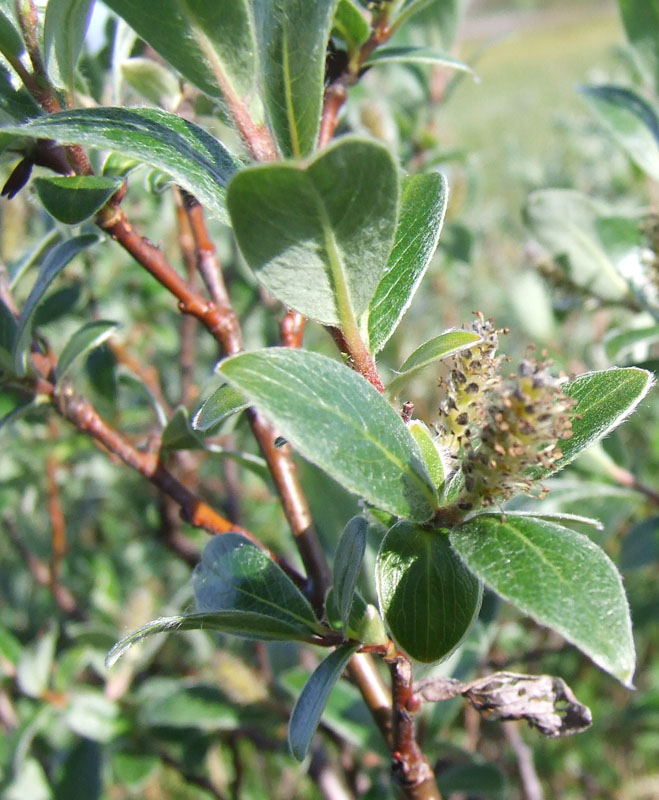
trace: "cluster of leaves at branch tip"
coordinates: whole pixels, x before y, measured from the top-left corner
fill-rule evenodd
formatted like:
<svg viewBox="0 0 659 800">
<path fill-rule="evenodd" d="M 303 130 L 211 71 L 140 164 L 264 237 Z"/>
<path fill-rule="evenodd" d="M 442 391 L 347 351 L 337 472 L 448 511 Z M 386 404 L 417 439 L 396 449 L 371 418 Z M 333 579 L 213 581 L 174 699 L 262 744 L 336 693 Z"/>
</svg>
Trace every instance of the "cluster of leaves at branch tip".
<svg viewBox="0 0 659 800">
<path fill-rule="evenodd" d="M 439 444 L 448 450 L 455 470 L 461 469 L 464 477 L 464 489 L 458 500 L 458 506 L 465 511 L 480 506 L 490 506 L 508 499 L 518 492 L 530 491 L 535 483 L 529 476 L 534 467 L 549 472 L 562 456 L 558 442 L 572 437 L 572 422 L 575 400 L 562 392 L 566 378 L 551 375 L 548 362 L 526 358 L 522 360 L 517 373 L 503 379 L 499 373 L 504 356 L 496 355 L 499 335 L 506 331 L 494 328 L 492 321 L 479 314 L 471 326 L 483 339 L 476 347 L 461 352 L 450 358 L 448 375 L 439 381 L 445 395 L 440 405 Z"/>
</svg>

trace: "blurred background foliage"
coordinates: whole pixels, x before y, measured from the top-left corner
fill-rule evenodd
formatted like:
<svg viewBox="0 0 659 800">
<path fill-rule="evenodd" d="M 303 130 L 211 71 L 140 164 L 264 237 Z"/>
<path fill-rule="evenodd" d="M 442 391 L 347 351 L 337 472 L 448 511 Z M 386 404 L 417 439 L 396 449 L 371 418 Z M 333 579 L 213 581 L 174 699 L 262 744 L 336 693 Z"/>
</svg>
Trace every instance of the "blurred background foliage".
<svg viewBox="0 0 659 800">
<path fill-rule="evenodd" d="M 189 568 L 166 547 L 176 533 L 201 547 L 207 535 L 186 526 L 152 487 L 36 404 L 22 409 L 20 395 L 3 389 L 0 472 L 0 728 L 0 795 L 8 800 L 163 798 L 317 798 L 328 765 L 341 764 L 356 797 L 389 797 L 388 759 L 355 690 L 343 681 L 332 695 L 310 766 L 292 764 L 285 739 L 288 706 L 314 663 L 314 654 L 293 645 L 257 645 L 191 631 L 136 647 L 109 673 L 103 657 L 120 635 L 159 615 L 171 614 L 190 605 Z M 440 169 L 449 177 L 451 199 L 439 250 L 406 319 L 382 355 L 383 369 L 395 369 L 417 345 L 447 328 L 468 322 L 477 309 L 511 330 L 502 347 L 516 362 L 533 343 L 567 373 L 631 364 L 657 369 L 657 316 L 613 279 L 594 284 L 565 237 L 573 200 L 588 218 L 624 218 L 638 231 L 657 204 L 657 187 L 612 139 L 577 91 L 578 85 L 616 83 L 635 89 L 656 105 L 657 95 L 637 67 L 613 1 L 486 0 L 450 3 L 434 0 L 401 35 L 403 40 L 442 46 L 472 64 L 478 77 L 422 66 L 392 66 L 370 71 L 351 94 L 341 128 L 376 135 L 394 148 L 407 172 Z M 593 711 L 594 726 L 574 739 L 546 740 L 528 729 L 484 722 L 458 699 L 429 708 L 421 723 L 421 744 L 436 766 L 446 798 L 523 798 L 520 769 L 530 752 L 547 798 L 641 800 L 659 797 L 659 628 L 659 506 L 651 487 L 659 486 L 659 401 L 655 392 L 624 427 L 548 484 L 552 509 L 602 518 L 606 533 L 593 533 L 624 572 L 640 659 L 635 694 L 625 690 L 561 640 L 489 596 L 468 642 L 435 672 L 466 679 L 492 667 L 560 675 Z M 39 329 L 56 353 L 89 318 L 114 320 L 121 328 L 74 370 L 75 384 L 111 423 L 144 448 L 182 405 L 192 414 L 215 387 L 216 346 L 179 315 L 169 294 L 110 242 L 76 259 L 57 280 L 38 312 Z M 98 4 L 76 81 L 83 103 L 155 103 L 193 115 L 230 145 L 236 142 L 213 103 L 197 95 Z M 282 515 L 243 421 L 234 419 L 212 434 L 214 452 L 172 448 L 168 464 L 190 486 L 295 561 Z M 1 207 L 0 257 L 13 279 L 18 304 L 25 301 L 42 249 L 67 232 L 45 212 L 30 186 Z M 181 265 L 174 192 L 160 174 L 139 167 L 131 171 L 124 208 L 137 227 Z M 270 305 L 238 258 L 228 230 L 216 222 L 211 227 L 249 348 L 277 342 L 280 310 Z M 357 504 L 317 470 L 300 464 L 320 533 L 329 553 Z M 420 418 L 437 418 L 436 381 L 427 375 L 411 387 Z M 333 352 L 325 332 L 309 325 L 307 347 Z M 122 174 L 131 165 L 95 154 L 95 167 Z M 182 378 L 181 341 L 193 348 L 190 374 Z M 6 152 L 0 169 L 7 178 L 16 161 Z M 546 195 L 547 188 L 583 193 Z"/>
</svg>

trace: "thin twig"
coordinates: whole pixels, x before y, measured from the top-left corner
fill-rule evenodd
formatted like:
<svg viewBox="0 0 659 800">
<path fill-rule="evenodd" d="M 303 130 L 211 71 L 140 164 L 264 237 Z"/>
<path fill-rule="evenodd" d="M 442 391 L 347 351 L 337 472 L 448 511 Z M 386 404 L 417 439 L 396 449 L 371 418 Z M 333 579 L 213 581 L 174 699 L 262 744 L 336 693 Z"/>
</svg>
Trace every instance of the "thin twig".
<svg viewBox="0 0 659 800">
<path fill-rule="evenodd" d="M 302 347 L 306 322 L 306 318 L 301 314 L 293 309 L 289 309 L 281 322 L 281 340 L 283 345 L 291 348 L 298 349 Z"/>
<path fill-rule="evenodd" d="M 51 538 L 50 583 L 53 594 L 57 594 L 62 563 L 67 549 L 67 537 L 66 524 L 61 499 L 57 474 L 58 462 L 53 449 L 46 459 L 47 503 L 51 526 Z M 56 438 L 57 430 L 52 420 L 49 427 L 52 438 Z"/>
<path fill-rule="evenodd" d="M 23 541 L 15 525 L 14 520 L 4 514 L 3 519 L 4 527 L 15 548 L 21 556 L 34 580 L 44 587 L 49 587 L 56 605 L 65 613 L 73 618 L 81 620 L 85 618 L 85 613 L 79 605 L 72 593 L 65 587 L 58 583 L 54 586 L 51 582 L 51 572 L 49 566 L 36 557 L 27 547 Z"/>
<path fill-rule="evenodd" d="M 517 760 L 518 769 L 522 783 L 524 794 L 524 800 L 544 800 L 544 794 L 534 764 L 532 750 L 522 741 L 517 722 L 508 721 L 502 723 L 504 735 L 514 752 Z"/>
<path fill-rule="evenodd" d="M 442 800 L 437 786 L 432 768 L 416 742 L 415 717 L 420 708 L 421 702 L 414 692 L 413 685 L 413 674 L 411 662 L 400 653 L 388 662 L 391 670 L 393 706 L 392 713 L 392 775 L 395 782 L 399 785 L 410 800 Z"/>
</svg>

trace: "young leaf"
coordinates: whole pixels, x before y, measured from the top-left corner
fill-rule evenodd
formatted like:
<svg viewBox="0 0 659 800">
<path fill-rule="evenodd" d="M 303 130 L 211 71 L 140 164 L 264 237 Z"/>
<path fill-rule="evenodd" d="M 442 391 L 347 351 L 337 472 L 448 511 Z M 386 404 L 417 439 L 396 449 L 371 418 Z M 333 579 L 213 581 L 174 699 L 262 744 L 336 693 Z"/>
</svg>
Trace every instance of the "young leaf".
<svg viewBox="0 0 659 800">
<path fill-rule="evenodd" d="M 114 178 L 87 175 L 81 176 L 36 178 L 34 182 L 40 199 L 46 210 L 56 219 L 66 224 L 76 225 L 91 217 L 108 201 L 121 185 L 122 181 Z"/>
<path fill-rule="evenodd" d="M 655 0 L 618 0 L 623 23 L 629 40 L 633 46 L 641 68 L 645 75 L 652 83 L 655 89 L 659 91 L 659 2 Z"/>
<path fill-rule="evenodd" d="M 56 367 L 57 380 L 61 381 L 67 374 L 73 365 L 77 361 L 107 340 L 117 328 L 118 323 L 110 321 L 100 320 L 88 323 L 76 331 L 69 340 L 62 351 Z"/>
<path fill-rule="evenodd" d="M 248 7 L 245 0 L 141 0 L 108 0 L 106 4 L 127 22 L 134 31 L 189 81 L 212 97 L 236 95 L 241 98 L 252 88 L 255 68 L 255 48 Z"/>
<path fill-rule="evenodd" d="M 480 340 L 480 336 L 473 331 L 459 330 L 452 330 L 444 333 L 426 342 L 414 351 L 406 360 L 400 368 L 400 373 L 390 383 L 387 387 L 387 394 L 391 397 L 395 397 L 410 380 L 426 367 L 440 360 L 472 347 Z"/>
<path fill-rule="evenodd" d="M 416 441 L 424 459 L 429 474 L 435 486 L 440 490 L 444 483 L 446 471 L 444 462 L 439 449 L 427 426 L 422 422 L 418 420 L 413 420 L 408 426 L 410 432 Z"/>
<path fill-rule="evenodd" d="M 181 97 L 181 87 L 176 74 L 166 67 L 150 58 L 138 57 L 123 59 L 119 66 L 123 79 L 143 97 L 155 105 L 162 105 L 167 108 L 171 108 L 177 105 Z"/>
<path fill-rule="evenodd" d="M 221 219 L 227 219 L 224 204 L 225 186 L 239 164 L 218 140 L 193 123 L 177 115 L 156 109 L 138 108 L 99 107 L 91 109 L 74 109 L 40 117 L 21 126 L 7 127 L 2 130 L 22 136 L 54 139 L 63 144 L 78 144 L 117 150 L 126 155 L 139 158 L 142 162 L 165 172 Z"/>
<path fill-rule="evenodd" d="M 232 612 L 254 615 L 270 620 L 273 631 L 280 631 L 284 628 L 297 634 L 297 638 L 309 638 L 323 630 L 307 600 L 289 578 L 266 552 L 238 533 L 227 533 L 211 539 L 204 549 L 201 562 L 195 569 L 193 575 L 193 585 L 198 610 L 203 613 Z"/>
<path fill-rule="evenodd" d="M 425 663 L 435 662 L 448 656 L 462 641 L 479 611 L 482 597 L 482 586 L 452 550 L 445 532 L 437 530 L 426 530 L 406 522 L 399 522 L 390 529 L 382 541 L 376 564 L 376 580 L 379 605 L 390 633 L 398 645 L 412 658 Z"/>
<path fill-rule="evenodd" d="M 353 655 L 359 649 L 359 645 L 344 644 L 327 656 L 310 676 L 296 702 L 289 721 L 288 734 L 289 746 L 294 757 L 300 761 L 304 760 L 326 704 L 330 693 Z"/>
<path fill-rule="evenodd" d="M 606 554 L 585 536 L 558 525 L 538 519 L 511 517 L 502 523 L 500 515 L 481 515 L 454 528 L 450 535 L 452 545 L 470 570 L 499 595 L 542 624 L 555 630 L 580 649 L 599 666 L 630 687 L 636 662 L 629 611 L 620 575 Z"/>
<path fill-rule="evenodd" d="M 612 368 L 608 370 L 583 374 L 563 387 L 563 392 L 577 400 L 577 404 L 574 409 L 575 416 L 572 423 L 572 437 L 559 443 L 563 454 L 556 464 L 552 473 L 569 463 L 583 450 L 606 435 L 621 424 L 632 412 L 654 384 L 654 377 L 648 371 L 634 367 L 627 368 Z"/>
<path fill-rule="evenodd" d="M 392 63 L 418 63 L 446 67 L 467 72 L 473 72 L 472 68 L 467 64 L 447 54 L 429 47 L 398 46 L 378 48 L 365 60 L 364 65 L 366 67 Z"/>
<path fill-rule="evenodd" d="M 342 39 L 348 46 L 351 53 L 357 50 L 357 48 L 367 40 L 370 34 L 370 27 L 368 22 L 360 9 L 353 0 L 339 0 L 334 18 L 332 31 Z"/>
<path fill-rule="evenodd" d="M 325 151 L 305 167 L 288 164 L 263 165 L 239 171 L 229 186 L 227 200 L 236 237 L 246 261 L 269 292 L 283 303 L 324 324 L 346 327 L 366 310 L 378 285 L 392 245 L 397 214 L 399 193 L 397 169 L 388 150 L 376 142 L 347 136 Z"/>
<path fill-rule="evenodd" d="M 240 354 L 222 361 L 218 369 L 222 375 L 273 421 L 282 435 L 294 445 L 304 457 L 324 470 L 346 488 L 377 506 L 397 515 L 423 521 L 430 517 L 436 505 L 435 490 L 415 441 L 400 417 L 381 395 L 363 378 L 342 364 L 315 353 L 284 348 L 270 348 L 266 350 Z"/>
<path fill-rule="evenodd" d="M 402 183 L 401 207 L 393 247 L 389 255 L 386 267 L 371 301 L 368 316 L 368 333 L 371 352 L 376 353 L 382 349 L 396 328 L 410 304 L 435 251 L 443 223 L 448 197 L 447 181 L 439 172 L 407 177 Z"/>
<path fill-rule="evenodd" d="M 327 45 L 338 0 L 250 0 L 255 24 L 257 47 L 260 57 L 260 84 L 271 127 L 283 156 L 298 157 L 310 154 L 317 142 L 324 90 L 324 76 Z"/>
<path fill-rule="evenodd" d="M 610 133 L 631 159 L 650 177 L 655 181 L 659 180 L 659 117 L 651 105 L 634 91 L 623 87 L 605 85 L 582 87 L 581 92 Z"/>
<path fill-rule="evenodd" d="M 16 682 L 22 693 L 33 698 L 40 698 L 50 682 L 50 678 L 54 660 L 59 632 L 57 625 L 52 622 L 46 632 L 40 635 L 36 641 L 22 651 L 21 655 L 16 668 Z"/>
<path fill-rule="evenodd" d="M 14 359 L 14 368 L 16 373 L 20 375 L 24 374 L 26 365 L 26 356 L 29 349 L 34 315 L 52 282 L 74 257 L 87 248 L 99 241 L 98 235 L 88 234 L 58 243 L 48 252 L 43 261 L 36 281 L 21 312 L 15 336 Z"/>
<path fill-rule="evenodd" d="M 250 407 L 242 395 L 232 387 L 225 384 L 217 389 L 202 405 L 193 416 L 192 423 L 193 429 L 206 434 L 218 426 L 228 417 Z"/>
<path fill-rule="evenodd" d="M 171 418 L 167 423 L 162 432 L 161 439 L 161 448 L 164 450 L 178 450 L 203 449 L 204 443 L 191 426 L 187 409 L 179 405 L 175 410 Z"/>
<path fill-rule="evenodd" d="M 366 544 L 366 531 L 369 525 L 365 518 L 357 516 L 349 521 L 342 533 L 337 546 L 334 563 L 334 594 L 342 622 L 345 630 L 352 605 L 357 579 L 363 560 Z"/>
<path fill-rule="evenodd" d="M 49 0 L 46 9 L 44 25 L 44 48 L 47 61 L 52 48 L 54 50 L 61 76 L 69 90 L 73 89 L 75 68 L 81 52 L 93 8 L 93 0 Z"/>
</svg>

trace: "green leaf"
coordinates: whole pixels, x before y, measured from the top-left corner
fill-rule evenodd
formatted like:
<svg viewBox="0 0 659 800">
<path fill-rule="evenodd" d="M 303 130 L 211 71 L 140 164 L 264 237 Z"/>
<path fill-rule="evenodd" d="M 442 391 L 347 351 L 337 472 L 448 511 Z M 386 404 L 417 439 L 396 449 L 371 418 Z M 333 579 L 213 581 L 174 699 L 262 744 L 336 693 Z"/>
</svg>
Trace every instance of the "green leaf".
<svg viewBox="0 0 659 800">
<path fill-rule="evenodd" d="M 606 554 L 585 536 L 550 522 L 527 518 L 511 517 L 502 523 L 500 517 L 483 514 L 454 528 L 450 535 L 452 545 L 470 570 L 501 596 L 540 623 L 555 630 L 580 649 L 599 666 L 630 687 L 636 662 L 629 611 L 621 579 L 615 567 Z"/>
<path fill-rule="evenodd" d="M 18 59 L 25 50 L 24 44 L 21 36 L 12 22 L 4 12 L 0 11 L 0 52 L 12 58 Z"/>
<path fill-rule="evenodd" d="M 226 184 L 239 164 L 220 142 L 197 125 L 179 116 L 156 109 L 99 107 L 91 109 L 74 109 L 44 116 L 22 125 L 1 129 L 8 132 L 35 138 L 51 138 L 61 143 L 87 145 L 91 147 L 116 150 L 127 156 L 139 158 L 142 162 L 165 172 L 221 219 L 226 219 L 224 200 Z"/>
<path fill-rule="evenodd" d="M 141 791 L 160 765 L 160 759 L 152 754 L 147 754 L 119 751 L 112 754 L 111 761 L 114 774 L 118 783 L 125 785 L 134 791 Z"/>
<path fill-rule="evenodd" d="M 618 299 L 628 293 L 628 286 L 619 273 L 614 257 L 608 251 L 598 228 L 598 220 L 615 215 L 611 207 L 576 191 L 565 189 L 551 189 L 533 192 L 529 197 L 524 211 L 525 221 L 542 246 L 554 257 L 567 256 L 569 277 L 578 286 L 583 287 L 606 299 Z"/>
<path fill-rule="evenodd" d="M 164 450 L 179 450 L 200 449 L 204 449 L 204 443 L 191 426 L 187 409 L 179 405 L 175 410 L 171 418 L 167 423 L 162 432 L 161 439 L 161 448 Z"/>
<path fill-rule="evenodd" d="M 390 383 L 387 387 L 387 394 L 391 397 L 395 397 L 409 381 L 426 367 L 440 360 L 470 348 L 480 341 L 480 336 L 473 331 L 459 330 L 450 330 L 426 342 L 414 351 L 406 360 L 400 368 L 400 373 Z"/>
<path fill-rule="evenodd" d="M 422 422 L 418 420 L 412 420 L 408 426 L 410 432 L 416 441 L 422 454 L 429 474 L 434 484 L 438 490 L 444 485 L 446 471 L 442 455 L 435 440 L 432 436 L 427 426 Z"/>
<path fill-rule="evenodd" d="M 381 278 L 392 244 L 397 215 L 399 191 L 397 169 L 388 150 L 376 142 L 347 136 L 324 151 L 305 167 L 288 164 L 262 165 L 240 171 L 229 185 L 227 200 L 236 237 L 246 261 L 269 292 L 283 303 L 324 324 L 347 327 L 367 309 Z"/>
<path fill-rule="evenodd" d="M 350 52 L 355 52 L 361 44 L 367 41 L 370 34 L 370 26 L 359 7 L 355 4 L 354 0 L 339 0 L 334 17 L 333 24 L 332 33 L 339 36 L 348 46 Z"/>
<path fill-rule="evenodd" d="M 20 375 L 25 374 L 26 360 L 31 340 L 33 319 L 36 311 L 53 281 L 75 256 L 100 240 L 96 234 L 87 234 L 58 243 L 48 252 L 43 261 L 36 281 L 21 312 L 15 336 L 14 363 L 15 372 Z"/>
<path fill-rule="evenodd" d="M 467 64 L 447 54 L 429 47 L 401 46 L 377 48 L 364 62 L 363 67 L 378 66 L 383 64 L 400 63 L 430 64 L 468 72 L 473 72 L 472 68 Z"/>
<path fill-rule="evenodd" d="M 606 435 L 621 424 L 633 411 L 654 384 L 654 378 L 650 372 L 636 367 L 628 367 L 588 373 L 582 375 L 562 387 L 563 392 L 577 400 L 572 425 L 572 438 L 560 442 L 560 448 L 563 454 L 556 464 L 552 473 L 569 463 L 583 450 Z"/>
<path fill-rule="evenodd" d="M 288 740 L 292 755 L 301 762 L 305 758 L 331 691 L 355 652 L 359 649 L 359 645 L 344 644 L 327 656 L 310 676 L 296 702 L 290 718 L 288 730 Z"/>
<path fill-rule="evenodd" d="M 98 320 L 86 324 L 74 333 L 65 346 L 58 360 L 56 371 L 58 381 L 62 380 L 76 362 L 108 339 L 119 325 L 115 322 L 102 320 Z"/>
<path fill-rule="evenodd" d="M 343 530 L 336 549 L 333 572 L 334 580 L 334 594 L 344 629 L 346 627 L 353 601 L 357 579 L 361 568 L 366 546 L 366 531 L 369 525 L 365 518 L 358 516 L 351 519 Z"/>
<path fill-rule="evenodd" d="M 17 322 L 15 317 L 0 298 L 0 349 L 6 353 L 8 357 L 13 353 L 17 326 Z M 9 368 L 10 358 L 3 359 L 0 354 L 1 363 L 7 361 L 4 367 Z"/>
<path fill-rule="evenodd" d="M 74 86 L 74 73 L 83 45 L 93 8 L 93 0 L 49 0 L 46 9 L 44 25 L 44 49 L 47 62 L 52 48 L 54 50 L 61 76 L 65 83 L 67 89 L 72 90 Z"/>
<path fill-rule="evenodd" d="M 251 0 L 259 58 L 260 85 L 271 128 L 283 155 L 298 157 L 308 155 L 316 147 L 324 92 L 324 76 L 327 45 L 338 0 Z"/>
<path fill-rule="evenodd" d="M 342 364 L 314 353 L 283 348 L 270 348 L 266 350 L 241 354 L 225 360 L 219 366 L 220 373 L 274 422 L 282 435 L 292 443 L 304 457 L 324 470 L 347 489 L 363 497 L 373 504 L 399 516 L 425 521 L 431 516 L 436 505 L 435 490 L 416 443 L 400 417 L 381 395 L 362 377 Z"/>
<path fill-rule="evenodd" d="M 155 50 L 185 78 L 210 96 L 217 97 L 236 95 L 243 98 L 253 86 L 255 67 L 255 48 L 248 7 L 244 0 L 141 0 L 108 0 L 106 4 L 120 16 Z"/>
<path fill-rule="evenodd" d="M 156 634 L 192 630 L 211 631 L 254 639 L 290 641 L 314 641 L 315 633 L 308 630 L 304 634 L 297 623 L 291 624 L 285 620 L 269 615 L 245 611 L 218 611 L 209 613 L 196 613 L 159 618 L 150 622 L 118 641 L 107 654 L 105 662 L 109 670 L 134 644 L 139 643 L 147 637 Z"/>
<path fill-rule="evenodd" d="M 217 389 L 202 405 L 193 416 L 192 425 L 194 430 L 207 433 L 218 426 L 228 417 L 249 407 L 241 393 L 225 383 Z"/>
<path fill-rule="evenodd" d="M 212 686 L 202 685 L 177 687 L 173 692 L 169 691 L 164 695 L 144 704 L 140 710 L 139 717 L 141 725 L 174 728 L 193 728 L 209 733 L 224 730 L 233 730 L 239 725 L 240 717 L 238 709 L 230 704 L 222 694 Z"/>
<path fill-rule="evenodd" d="M 46 632 L 39 636 L 36 642 L 23 649 L 16 670 L 16 682 L 22 693 L 33 698 L 39 698 L 49 685 L 50 677 L 54 661 L 58 635 L 58 627 L 53 622 Z"/>
<path fill-rule="evenodd" d="M 370 348 L 375 354 L 381 350 L 395 330 L 411 302 L 435 251 L 444 220 L 448 197 L 447 181 L 439 172 L 407 177 L 402 184 L 401 205 L 393 247 L 369 308 L 368 329 Z"/>
<path fill-rule="evenodd" d="M 655 181 L 659 181 L 659 117 L 651 105 L 634 91 L 623 87 L 605 85 L 582 87 L 581 92 L 611 135 L 633 161 L 649 176 Z"/>
<path fill-rule="evenodd" d="M 147 100 L 156 105 L 163 105 L 168 108 L 174 107 L 181 96 L 181 87 L 175 74 L 161 64 L 149 58 L 135 57 L 123 60 L 120 65 L 121 74 L 125 81 Z"/>
<path fill-rule="evenodd" d="M 41 201 L 48 212 L 56 219 L 66 224 L 75 225 L 91 217 L 108 201 L 121 185 L 121 180 L 106 177 L 94 176 L 72 176 L 70 177 L 57 177 L 37 178 L 34 182 Z"/>
<path fill-rule="evenodd" d="M 278 632 L 286 629 L 297 634 L 298 639 L 309 638 L 323 630 L 308 602 L 291 580 L 266 552 L 238 533 L 227 533 L 212 538 L 203 550 L 201 563 L 194 569 L 193 584 L 198 610 L 203 613 L 229 612 L 239 612 L 256 615 L 271 620 L 273 631 Z"/>
<path fill-rule="evenodd" d="M 483 763 L 476 759 L 474 759 L 465 764 L 455 764 L 442 771 L 437 777 L 438 785 L 442 794 L 448 796 L 456 793 L 473 798 L 488 800 L 508 800 L 510 793 L 508 781 L 504 772 L 493 763 Z"/>
<path fill-rule="evenodd" d="M 659 340 L 659 325 L 656 325 L 647 327 L 624 330 L 614 330 L 609 332 L 605 335 L 604 342 L 605 351 L 608 358 L 612 360 L 618 358 L 626 352 L 631 350 L 638 345 L 649 345 Z"/>
<path fill-rule="evenodd" d="M 358 747 L 379 751 L 383 750 L 383 740 L 376 729 L 357 688 L 346 681 L 339 681 L 334 687 L 329 697 L 323 712 L 323 725 L 344 740 Z M 310 675 L 310 671 L 300 667 L 294 667 L 277 675 L 277 683 L 294 698 L 298 697 Z"/>
<path fill-rule="evenodd" d="M 398 646 L 412 658 L 425 663 L 434 662 L 447 657 L 465 637 L 480 608 L 482 596 L 482 586 L 452 550 L 446 532 L 435 530 L 426 530 L 406 522 L 399 522 L 390 529 L 382 541 L 376 563 L 376 580 L 379 605 L 389 631 Z"/>
<path fill-rule="evenodd" d="M 641 68 L 645 75 L 652 83 L 655 89 L 659 91 L 659 0 L 618 0 L 623 22 L 629 41 L 633 46 Z"/>
</svg>

